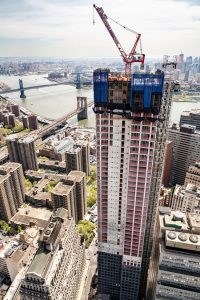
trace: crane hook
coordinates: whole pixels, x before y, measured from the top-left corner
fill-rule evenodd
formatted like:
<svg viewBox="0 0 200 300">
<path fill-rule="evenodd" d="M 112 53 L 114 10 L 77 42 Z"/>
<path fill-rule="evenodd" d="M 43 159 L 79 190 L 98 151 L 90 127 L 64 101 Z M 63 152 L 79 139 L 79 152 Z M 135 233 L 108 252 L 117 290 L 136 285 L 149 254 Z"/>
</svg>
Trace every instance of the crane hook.
<svg viewBox="0 0 200 300">
<path fill-rule="evenodd" d="M 93 8 L 93 25 L 95 25 L 95 16 L 94 5 Z"/>
</svg>

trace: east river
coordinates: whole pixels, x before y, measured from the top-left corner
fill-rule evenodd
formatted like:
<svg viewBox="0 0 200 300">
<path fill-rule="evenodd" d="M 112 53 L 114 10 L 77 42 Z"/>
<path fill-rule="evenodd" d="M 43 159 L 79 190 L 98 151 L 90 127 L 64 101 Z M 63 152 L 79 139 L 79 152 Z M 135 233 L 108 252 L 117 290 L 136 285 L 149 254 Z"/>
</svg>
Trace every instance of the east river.
<svg viewBox="0 0 200 300">
<path fill-rule="evenodd" d="M 70 85 L 62 85 L 56 86 L 42 88 L 38 88 L 25 91 L 26 99 L 21 99 L 19 92 L 4 94 L 4 96 L 7 96 L 14 100 L 18 104 L 23 106 L 29 110 L 44 117 L 47 117 L 55 119 L 67 113 L 76 108 L 76 102 L 77 96 L 85 96 L 89 98 L 89 99 L 93 99 L 93 92 L 92 87 L 89 87 L 78 90 L 74 86 Z M 19 84 L 18 82 L 19 78 L 23 79 L 24 87 L 41 85 L 44 84 L 51 84 L 46 77 L 48 75 L 29 75 L 27 76 L 0 76 L 0 82 L 4 82 L 6 84 L 12 89 L 18 88 Z M 199 102 L 173 102 L 172 106 L 171 117 L 171 122 L 179 122 L 180 116 L 183 110 L 189 110 L 195 108 L 200 108 L 200 95 L 199 97 Z M 94 126 L 95 122 L 95 116 L 91 109 L 89 109 L 89 119 L 85 121 L 81 121 L 80 124 L 87 126 Z"/>
</svg>

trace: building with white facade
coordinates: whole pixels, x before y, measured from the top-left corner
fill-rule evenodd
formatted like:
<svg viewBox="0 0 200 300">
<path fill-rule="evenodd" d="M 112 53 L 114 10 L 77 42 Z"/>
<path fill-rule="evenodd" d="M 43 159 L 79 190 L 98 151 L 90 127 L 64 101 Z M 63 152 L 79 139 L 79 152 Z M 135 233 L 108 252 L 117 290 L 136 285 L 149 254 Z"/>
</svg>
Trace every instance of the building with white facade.
<svg viewBox="0 0 200 300">
<path fill-rule="evenodd" d="M 185 178 L 184 186 L 187 186 L 188 183 L 192 184 L 198 187 L 200 187 L 200 161 L 198 161 L 193 165 L 192 165 L 189 167 L 187 172 Z"/>
<path fill-rule="evenodd" d="M 76 300 L 78 293 L 84 267 L 84 261 L 85 254 L 84 245 L 81 241 L 81 239 L 76 229 L 73 219 L 69 219 L 67 211 L 63 208 L 59 208 L 52 217 L 49 223 L 42 234 L 39 247 L 35 256 L 22 281 L 20 292 L 20 300 L 36 300 L 40 299 L 57 300 Z"/>
<path fill-rule="evenodd" d="M 189 212 L 197 214 L 200 214 L 200 189 L 196 187 L 196 186 L 192 184 L 189 184 L 185 187 L 177 185 L 176 186 L 171 203 L 171 208 L 177 210 L 179 210 L 183 212 Z"/>
</svg>

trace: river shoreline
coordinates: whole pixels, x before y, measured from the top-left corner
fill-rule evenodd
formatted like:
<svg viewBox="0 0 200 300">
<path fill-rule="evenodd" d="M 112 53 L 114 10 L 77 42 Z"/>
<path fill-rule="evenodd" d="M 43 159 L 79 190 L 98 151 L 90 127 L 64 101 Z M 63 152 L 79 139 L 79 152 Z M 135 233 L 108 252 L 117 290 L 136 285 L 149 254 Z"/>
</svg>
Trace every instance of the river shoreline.
<svg viewBox="0 0 200 300">
<path fill-rule="evenodd" d="M 86 97 L 90 100 L 93 99 L 93 91 L 92 87 L 85 87 L 81 89 L 77 89 L 73 86 L 63 85 L 58 86 L 52 86 L 30 90 L 25 91 L 26 95 L 26 99 L 21 99 L 18 92 L 3 95 L 12 99 L 15 103 L 23 107 L 29 111 L 44 117 L 48 119 L 56 119 L 73 110 L 77 107 L 77 97 L 82 96 Z M 42 85 L 50 82 L 46 77 L 45 73 L 40 75 L 14 76 L 0 76 L 0 81 L 4 82 L 12 88 L 18 88 L 19 86 L 18 81 L 20 77 L 24 82 L 24 86 L 31 86 Z M 181 113 L 192 109 L 200 109 L 200 93 L 199 96 L 199 100 L 191 101 L 189 99 L 182 101 L 181 96 L 178 102 L 176 94 L 172 103 L 171 118 L 171 122 L 179 122 Z M 89 109 L 89 120 L 80 121 L 80 125 L 84 126 L 95 127 L 95 115 L 92 111 L 92 109 Z M 73 124 L 77 123 L 77 120 L 73 120 Z"/>
</svg>

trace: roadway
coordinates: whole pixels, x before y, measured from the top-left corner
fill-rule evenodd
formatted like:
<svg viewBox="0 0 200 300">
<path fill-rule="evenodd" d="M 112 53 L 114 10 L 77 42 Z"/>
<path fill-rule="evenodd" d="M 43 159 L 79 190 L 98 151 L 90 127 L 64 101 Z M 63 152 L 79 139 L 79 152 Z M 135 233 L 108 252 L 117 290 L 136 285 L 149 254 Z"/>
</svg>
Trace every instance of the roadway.
<svg viewBox="0 0 200 300">
<path fill-rule="evenodd" d="M 46 84 L 33 86 L 27 87 L 23 87 L 23 89 L 24 91 L 34 89 L 38 89 L 40 88 L 49 87 L 63 85 L 76 85 L 77 83 L 78 82 L 70 81 L 64 81 L 66 82 L 52 83 Z M 19 88 L 15 89 L 10 89 L 6 91 L 1 91 L 1 94 L 4 94 L 16 92 L 20 92 L 21 89 Z M 88 81 L 89 82 L 81 82 L 81 85 L 92 85 L 92 82 Z"/>
<path fill-rule="evenodd" d="M 88 249 L 86 249 L 86 263 L 84 272 L 79 290 L 79 294 L 77 300 L 88 300 L 89 298 L 90 290 L 93 276 L 96 274 L 97 264 L 97 248 L 96 244 L 97 238 L 96 235 Z"/>
<path fill-rule="evenodd" d="M 75 109 L 69 113 L 57 119 L 48 125 L 38 130 L 32 132 L 32 135 L 35 136 L 35 140 L 36 140 L 43 137 L 46 134 L 54 128 L 65 122 L 76 115 L 83 110 L 79 109 Z M 94 103 L 92 99 L 91 101 L 87 102 L 87 107 L 91 107 L 93 104 Z"/>
<path fill-rule="evenodd" d="M 33 132 L 28 133 L 28 134 L 23 132 L 24 137 L 32 136 L 34 141 L 36 141 L 42 138 L 46 133 L 50 131 L 55 127 L 65 122 L 69 119 L 78 114 L 81 110 L 82 109 L 75 109 L 69 113 L 59 118 L 47 125 L 40 129 L 32 131 Z M 6 146 L 0 149 L 0 164 L 4 163 L 8 158 L 8 151 Z M 93 100 L 91 100 L 87 103 L 87 107 L 89 107 L 93 105 Z M 20 134 L 17 135 L 20 136 Z"/>
<path fill-rule="evenodd" d="M 60 83 L 52 83 L 41 85 L 32 86 L 28 87 L 23 87 L 24 90 L 28 90 L 40 88 L 55 86 L 64 85 L 70 84 L 74 84 L 74 82 L 64 82 Z M 6 91 L 2 91 L 1 94 L 4 94 L 16 92 L 22 90 L 19 88 L 15 89 L 11 89 Z"/>
</svg>

